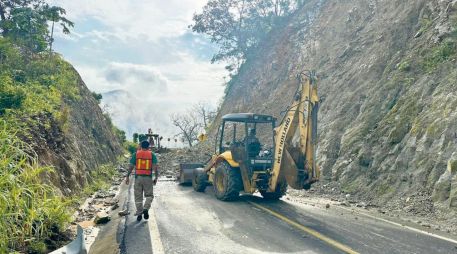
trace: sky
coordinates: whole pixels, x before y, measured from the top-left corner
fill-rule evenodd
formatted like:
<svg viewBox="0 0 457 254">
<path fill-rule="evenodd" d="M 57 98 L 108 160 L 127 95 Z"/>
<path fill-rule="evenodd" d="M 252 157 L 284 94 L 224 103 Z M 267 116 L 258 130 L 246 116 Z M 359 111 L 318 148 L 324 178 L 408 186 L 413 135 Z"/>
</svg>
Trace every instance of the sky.
<svg viewBox="0 0 457 254">
<path fill-rule="evenodd" d="M 62 54 L 64 58 L 74 65 L 90 90 L 103 94 L 102 108 L 110 113 L 114 123 L 127 132 L 129 139 L 134 132 L 145 133 L 149 127 L 166 138 L 174 136 L 178 131 L 171 123 L 170 114 L 186 111 L 198 102 L 204 102 L 216 106 L 223 96 L 225 71 L 223 64 L 211 64 L 210 59 L 217 48 L 201 35 L 194 34 L 188 27 L 192 22 L 192 17 L 195 12 L 200 12 L 207 0 L 54 0 L 50 2 L 66 9 L 68 18 L 76 24 L 69 36 L 56 32 L 54 49 Z"/>
</svg>

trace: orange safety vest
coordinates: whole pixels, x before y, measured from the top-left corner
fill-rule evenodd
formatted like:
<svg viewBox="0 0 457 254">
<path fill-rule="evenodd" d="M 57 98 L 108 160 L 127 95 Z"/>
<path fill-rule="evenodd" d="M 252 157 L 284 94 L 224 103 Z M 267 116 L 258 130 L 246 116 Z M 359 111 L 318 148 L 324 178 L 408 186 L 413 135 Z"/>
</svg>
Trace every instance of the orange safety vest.
<svg viewBox="0 0 457 254">
<path fill-rule="evenodd" d="M 149 150 L 138 150 L 136 153 L 136 175 L 141 175 L 150 176 L 152 175 L 153 155 L 151 151 Z"/>
</svg>

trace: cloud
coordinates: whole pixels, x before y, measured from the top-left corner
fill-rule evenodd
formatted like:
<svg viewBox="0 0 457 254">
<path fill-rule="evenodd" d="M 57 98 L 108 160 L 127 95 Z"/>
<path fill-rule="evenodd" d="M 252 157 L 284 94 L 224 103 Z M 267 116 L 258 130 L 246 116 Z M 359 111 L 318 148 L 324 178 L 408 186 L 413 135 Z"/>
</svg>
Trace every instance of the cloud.
<svg viewBox="0 0 457 254">
<path fill-rule="evenodd" d="M 135 132 L 140 133 L 145 133 L 150 127 L 155 133 L 159 133 L 167 138 L 172 136 L 176 133 L 173 131 L 165 131 L 170 128 L 168 115 L 171 114 L 170 105 L 162 103 L 160 100 L 157 100 L 153 97 L 146 97 L 141 94 L 131 92 L 123 90 L 115 90 L 103 94 L 102 107 L 112 116 L 114 123 L 118 126 L 122 126 L 130 138 Z"/>
<path fill-rule="evenodd" d="M 192 33 L 187 26 L 192 23 L 192 15 L 201 9 L 208 0 L 77 0 L 52 0 L 54 4 L 61 6 L 67 10 L 68 16 L 76 25 L 70 36 L 56 33 L 55 48 L 59 52 L 76 67 L 89 89 L 104 94 L 103 105 L 112 115 L 113 122 L 122 129 L 126 130 L 129 137 L 135 132 L 146 132 L 149 127 L 164 136 L 171 137 L 179 131 L 171 123 L 169 116 L 173 113 L 185 111 L 197 102 L 204 101 L 216 106 L 223 94 L 224 76 L 227 74 L 223 64 L 210 64 L 210 60 L 216 49 L 205 37 Z"/>
<path fill-rule="evenodd" d="M 72 0 L 52 0 L 51 3 L 64 7 L 68 13 L 68 17 L 72 20 L 78 21 L 83 20 L 89 17 L 110 28 L 118 34 L 124 37 L 144 35 L 152 39 L 156 39 L 164 37 L 173 36 L 185 33 L 194 13 L 202 8 L 207 1 L 205 0 L 120 0 L 80 0 L 76 1 Z"/>
<path fill-rule="evenodd" d="M 179 131 L 171 124 L 170 115 L 174 113 L 186 111 L 198 102 L 204 101 L 216 107 L 224 88 L 222 78 L 224 73 L 219 66 L 203 62 L 188 54 L 183 54 L 180 62 L 166 65 L 158 69 L 153 65 L 144 65 L 114 62 L 107 64 L 106 68 L 99 70 L 95 69 L 90 66 L 76 66 L 76 69 L 80 72 L 89 88 L 103 94 L 102 106 L 112 117 L 115 124 L 127 132 L 129 138 L 135 132 L 144 132 L 149 128 L 166 137 L 172 137 Z"/>
<path fill-rule="evenodd" d="M 167 91 L 168 82 L 164 76 L 155 68 L 151 66 L 127 63 L 111 63 L 105 71 L 105 77 L 108 82 L 112 82 L 123 85 L 127 85 L 132 84 L 136 90 L 145 88 L 158 91 L 161 93 Z"/>
</svg>

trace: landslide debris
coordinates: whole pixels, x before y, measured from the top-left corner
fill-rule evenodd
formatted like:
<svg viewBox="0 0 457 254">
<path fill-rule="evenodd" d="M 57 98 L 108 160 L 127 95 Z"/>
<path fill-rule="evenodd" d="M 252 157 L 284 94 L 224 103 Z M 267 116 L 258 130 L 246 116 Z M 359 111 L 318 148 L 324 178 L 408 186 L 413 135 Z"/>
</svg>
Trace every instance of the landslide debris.
<svg viewBox="0 0 457 254">
<path fill-rule="evenodd" d="M 348 194 L 353 202 L 364 202 L 370 205 L 395 214 L 423 217 L 441 221 L 445 224 L 456 225 L 457 197 L 456 170 L 447 166 L 456 162 L 454 153 L 457 143 L 455 127 L 457 123 L 457 93 L 454 88 L 457 81 L 457 0 L 330 1 L 310 0 L 283 26 L 270 32 L 268 39 L 249 55 L 246 61 L 228 84 L 226 95 L 217 119 L 227 113 L 252 112 L 272 114 L 280 119 L 280 114 L 290 103 L 297 86 L 296 76 L 303 70 L 316 70 L 320 76 L 319 93 L 323 99 L 319 117 L 319 137 L 318 162 L 322 172 L 321 183 L 315 187 L 315 193 L 321 193 L 339 199 Z"/>
</svg>

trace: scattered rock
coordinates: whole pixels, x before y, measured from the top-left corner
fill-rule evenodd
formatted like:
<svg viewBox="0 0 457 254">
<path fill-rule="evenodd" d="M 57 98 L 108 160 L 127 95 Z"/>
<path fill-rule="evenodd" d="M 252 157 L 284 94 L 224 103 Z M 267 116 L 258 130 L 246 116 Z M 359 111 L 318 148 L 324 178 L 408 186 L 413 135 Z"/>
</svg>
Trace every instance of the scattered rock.
<svg viewBox="0 0 457 254">
<path fill-rule="evenodd" d="M 116 210 L 118 207 L 119 209 L 119 207 L 118 203 L 115 203 L 111 208 L 111 210 Z"/>
<path fill-rule="evenodd" d="M 117 194 L 113 191 L 99 191 L 95 193 L 95 198 L 100 198 L 98 199 L 102 198 L 101 199 L 109 197 L 113 197 Z"/>
<path fill-rule="evenodd" d="M 94 221 L 83 221 L 76 224 L 80 225 L 83 229 L 85 229 L 95 226 L 95 225 Z"/>
<path fill-rule="evenodd" d="M 367 208 L 367 204 L 364 202 L 359 202 L 361 203 L 357 203 L 356 206 L 357 207 L 365 208 L 366 209 Z"/>
<path fill-rule="evenodd" d="M 105 199 L 103 203 L 104 203 L 104 205 L 108 206 L 112 206 L 116 204 L 118 204 L 119 200 L 116 198 L 107 198 L 109 199 Z"/>
<path fill-rule="evenodd" d="M 98 212 L 94 220 L 95 224 L 104 224 L 108 223 L 111 219 L 111 217 L 105 212 Z"/>
<path fill-rule="evenodd" d="M 421 223 L 421 226 L 424 227 L 431 228 L 431 225 L 427 223 Z"/>
<path fill-rule="evenodd" d="M 345 201 L 344 201 L 340 203 L 341 206 L 345 206 L 350 207 L 350 206 L 349 202 Z"/>
<path fill-rule="evenodd" d="M 131 213 L 127 210 L 123 210 L 119 212 L 118 215 L 121 216 L 125 216 L 130 214 Z"/>
<path fill-rule="evenodd" d="M 330 204 L 327 203 L 325 207 L 327 209 L 331 208 L 330 207 Z"/>
</svg>

